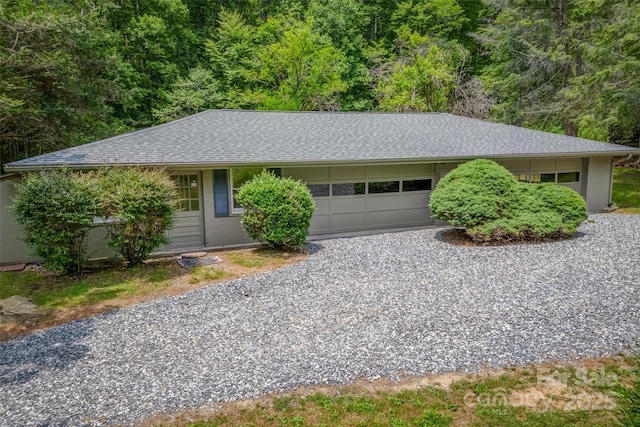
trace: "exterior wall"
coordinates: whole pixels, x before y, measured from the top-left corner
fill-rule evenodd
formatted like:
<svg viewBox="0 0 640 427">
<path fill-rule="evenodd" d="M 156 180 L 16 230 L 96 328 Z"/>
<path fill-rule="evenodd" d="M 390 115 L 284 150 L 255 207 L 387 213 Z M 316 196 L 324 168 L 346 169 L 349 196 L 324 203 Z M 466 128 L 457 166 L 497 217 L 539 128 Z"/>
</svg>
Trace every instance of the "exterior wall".
<svg viewBox="0 0 640 427">
<path fill-rule="evenodd" d="M 202 172 L 203 205 L 205 236 L 205 243 L 206 247 L 219 247 L 253 243 L 254 241 L 246 235 L 240 224 L 240 215 L 231 215 L 227 217 L 215 217 L 214 207 L 213 176 L 212 170 L 206 170 Z"/>
<path fill-rule="evenodd" d="M 611 192 L 613 181 L 613 169 L 612 162 L 613 158 L 609 157 L 603 157 L 601 158 L 593 158 L 585 159 L 585 165 L 587 169 L 585 174 L 586 180 L 584 187 L 584 194 L 588 207 L 589 211 L 593 212 L 601 210 L 609 206 L 611 202 Z"/>
<path fill-rule="evenodd" d="M 430 191 L 420 191 L 412 194 L 404 192 L 316 198 L 317 207 L 312 220 L 310 234 L 314 235 L 347 231 L 383 229 L 443 223 L 431 220 L 427 205 Z M 256 243 L 245 234 L 240 224 L 240 215 L 232 215 L 225 217 L 215 217 L 213 182 L 213 170 L 197 171 L 176 171 L 175 174 L 197 174 L 199 181 L 199 210 L 178 213 L 173 229 L 167 232 L 173 243 L 161 248 L 161 252 L 193 250 L 204 247 L 220 247 Z M 497 161 L 515 174 L 543 174 L 569 172 L 580 172 L 580 181 L 562 184 L 571 187 L 585 197 L 590 211 L 598 211 L 608 206 L 611 200 L 612 170 L 612 157 L 598 157 L 594 158 L 525 159 L 501 159 Z M 394 165 L 321 167 L 291 167 L 281 169 L 281 176 L 299 179 L 308 184 L 322 184 L 387 181 L 411 179 L 432 179 L 432 189 L 445 174 L 456 167 L 460 162 Z M 6 263 L 37 260 L 28 256 L 27 246 L 20 240 L 20 229 L 6 209 L 13 196 L 16 179 L 0 180 L 0 263 Z M 106 247 L 104 227 L 98 226 L 89 232 L 87 243 L 90 258 L 110 257 L 114 252 Z"/>
<path fill-rule="evenodd" d="M 15 263 L 36 260 L 32 257 L 29 257 L 29 252 L 26 244 L 20 239 L 22 235 L 22 231 L 9 212 L 7 208 L 12 204 L 12 199 L 15 193 L 15 184 L 19 181 L 17 176 L 14 178 L 8 178 L 0 179 L 0 264 L 11 263 Z"/>
</svg>

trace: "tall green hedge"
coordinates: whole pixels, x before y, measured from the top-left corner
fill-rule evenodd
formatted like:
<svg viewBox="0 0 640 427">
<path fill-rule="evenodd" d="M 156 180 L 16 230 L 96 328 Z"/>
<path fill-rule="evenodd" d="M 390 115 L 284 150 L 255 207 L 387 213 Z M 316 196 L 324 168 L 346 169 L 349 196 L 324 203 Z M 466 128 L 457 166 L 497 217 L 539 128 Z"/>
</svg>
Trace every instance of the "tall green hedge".
<svg viewBox="0 0 640 427">
<path fill-rule="evenodd" d="M 304 244 L 308 235 L 311 217 L 316 206 L 309 189 L 302 183 L 289 178 L 280 178 L 266 171 L 255 176 L 249 181 L 242 185 L 235 197 L 239 205 L 244 209 L 241 221 L 243 227 L 249 236 L 275 248 L 297 247 Z"/>
<path fill-rule="evenodd" d="M 453 226 L 465 228 L 468 235 L 477 241 L 539 240 L 539 239 L 565 237 L 573 235 L 580 223 L 587 218 L 587 206 L 582 197 L 571 189 L 553 184 L 534 184 L 518 182 L 507 169 L 490 160 L 480 159 L 462 164 L 445 176 L 438 184 L 430 196 L 430 207 L 433 217 L 449 222 Z"/>
</svg>

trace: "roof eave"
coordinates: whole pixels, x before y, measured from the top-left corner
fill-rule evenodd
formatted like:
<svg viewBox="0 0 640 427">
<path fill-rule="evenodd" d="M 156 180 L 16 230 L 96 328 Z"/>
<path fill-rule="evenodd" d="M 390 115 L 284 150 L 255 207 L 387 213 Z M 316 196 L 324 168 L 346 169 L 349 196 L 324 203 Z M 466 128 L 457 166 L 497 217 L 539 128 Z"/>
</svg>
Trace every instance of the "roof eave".
<svg viewBox="0 0 640 427">
<path fill-rule="evenodd" d="M 630 155 L 640 155 L 640 149 L 631 149 L 627 150 L 584 152 L 554 153 L 518 153 L 469 155 L 457 156 L 424 157 L 370 159 L 340 159 L 302 160 L 255 162 L 221 162 L 213 163 L 209 162 L 199 163 L 178 162 L 152 163 L 131 163 L 95 164 L 91 163 L 83 164 L 69 164 L 59 163 L 32 165 L 23 165 L 8 164 L 4 167 L 7 172 L 20 173 L 30 172 L 48 169 L 67 168 L 75 170 L 88 170 L 95 169 L 105 166 L 124 166 L 163 167 L 173 169 L 201 169 L 222 168 L 263 165 L 268 166 L 311 166 L 344 165 L 388 164 L 399 163 L 407 164 L 416 163 L 437 163 L 462 161 L 479 158 L 503 159 L 518 158 L 533 158 L 572 157 L 576 158 L 589 157 L 620 157 Z"/>
</svg>

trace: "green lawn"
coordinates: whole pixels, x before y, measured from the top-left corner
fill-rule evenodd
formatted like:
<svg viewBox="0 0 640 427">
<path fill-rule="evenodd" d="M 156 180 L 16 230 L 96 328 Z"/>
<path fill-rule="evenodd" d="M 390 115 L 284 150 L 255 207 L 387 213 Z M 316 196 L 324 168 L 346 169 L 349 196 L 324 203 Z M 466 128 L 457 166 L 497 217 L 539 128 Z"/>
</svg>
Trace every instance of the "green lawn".
<svg viewBox="0 0 640 427">
<path fill-rule="evenodd" d="M 619 207 L 621 213 L 631 213 L 640 214 L 640 170 L 628 168 L 616 168 L 614 174 L 613 192 L 612 197 L 613 203 Z"/>
<path fill-rule="evenodd" d="M 380 426 L 405 427 L 490 426 L 559 426 L 584 426 L 637 425 L 640 390 L 640 366 L 637 358 L 613 358 L 598 362 L 600 366 L 555 368 L 543 370 L 533 366 L 527 369 L 513 369 L 502 374 L 477 378 L 458 378 L 447 388 L 435 386 L 412 386 L 406 390 L 390 390 L 383 385 L 377 388 L 326 388 L 321 392 L 287 394 L 262 398 L 258 401 L 227 404 L 214 413 L 201 414 L 194 412 L 178 416 L 170 421 L 159 419 L 143 425 L 165 425 L 197 427 L 247 426 Z M 560 379 L 545 386 L 547 378 Z"/>
<path fill-rule="evenodd" d="M 122 267 L 96 268 L 94 272 L 81 275 L 55 275 L 32 271 L 0 273 L 0 299 L 6 298 L 13 295 L 21 295 L 29 298 L 36 304 L 44 308 L 71 308 L 88 305 L 121 297 L 141 296 L 159 291 L 169 286 L 173 279 L 184 273 L 175 262 L 168 261 L 140 265 L 130 268 Z"/>
</svg>

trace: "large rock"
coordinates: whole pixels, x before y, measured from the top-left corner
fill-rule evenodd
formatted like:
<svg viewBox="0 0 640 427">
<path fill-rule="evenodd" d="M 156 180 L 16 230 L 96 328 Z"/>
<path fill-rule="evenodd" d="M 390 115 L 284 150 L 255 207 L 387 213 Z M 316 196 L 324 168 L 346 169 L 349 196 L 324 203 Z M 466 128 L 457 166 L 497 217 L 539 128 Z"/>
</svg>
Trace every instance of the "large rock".
<svg viewBox="0 0 640 427">
<path fill-rule="evenodd" d="M 30 302 L 28 298 L 16 295 L 5 299 L 0 300 L 0 324 L 7 323 L 13 323 L 44 316 L 46 313 L 41 310 L 37 305 Z"/>
</svg>

